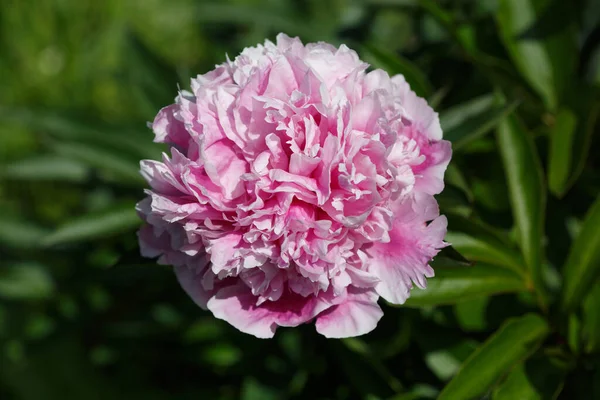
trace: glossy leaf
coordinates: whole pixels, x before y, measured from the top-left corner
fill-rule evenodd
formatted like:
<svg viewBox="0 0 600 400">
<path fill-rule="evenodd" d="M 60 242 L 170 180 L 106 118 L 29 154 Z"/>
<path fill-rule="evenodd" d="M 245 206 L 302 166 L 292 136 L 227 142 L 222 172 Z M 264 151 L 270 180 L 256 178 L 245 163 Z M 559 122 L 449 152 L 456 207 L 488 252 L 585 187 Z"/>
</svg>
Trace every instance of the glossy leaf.
<svg viewBox="0 0 600 400">
<path fill-rule="evenodd" d="M 448 214 L 447 216 L 449 223 L 449 230 L 445 240 L 450 243 L 462 254 L 468 259 L 474 261 L 480 261 L 509 268 L 521 273 L 525 267 L 521 256 L 515 248 L 501 239 L 493 230 L 482 223 L 474 219 L 470 219 L 457 215 Z"/>
<path fill-rule="evenodd" d="M 502 121 L 497 132 L 498 143 L 503 162 L 512 208 L 513 216 L 517 231 L 520 245 L 533 285 L 541 296 L 545 292 L 542 275 L 542 245 L 546 197 L 541 166 L 535 146 L 529 134 L 515 116 L 510 116 Z"/>
<path fill-rule="evenodd" d="M 534 40 L 521 37 L 533 24 L 550 2 L 549 0 L 501 0 L 497 18 L 502 38 L 509 53 L 520 72 L 530 85 L 543 99 L 548 108 L 555 109 L 559 103 L 559 99 L 567 85 L 575 67 L 576 53 L 575 41 L 570 29 L 566 29 L 547 38 Z M 566 24 L 561 16 L 555 14 L 555 24 Z"/>
<path fill-rule="evenodd" d="M 597 91 L 576 81 L 569 89 L 566 104 L 557 114 L 555 124 L 550 135 L 550 148 L 548 178 L 550 190 L 560 199 L 575 183 L 583 171 L 589 154 L 592 138 L 600 110 L 600 103 L 597 99 Z"/>
<path fill-rule="evenodd" d="M 565 191 L 569 178 L 573 137 L 575 133 L 577 125 L 577 117 L 570 109 L 561 109 L 557 115 L 555 124 L 550 135 L 550 145 L 548 175 L 548 184 L 549 188 L 555 195 L 560 196 Z"/>
<path fill-rule="evenodd" d="M 460 368 L 461 364 L 474 352 L 480 343 L 470 339 L 463 339 L 457 341 L 448 343 L 441 347 L 431 349 L 425 352 L 424 360 L 430 370 L 442 381 L 447 381 L 455 375 Z"/>
<path fill-rule="evenodd" d="M 452 213 L 453 214 L 468 216 L 472 213 L 472 205 L 464 191 L 451 184 L 446 184 L 443 192 L 436 197 L 440 208 L 441 213 L 446 214 Z"/>
<path fill-rule="evenodd" d="M 478 398 L 487 392 L 493 384 L 509 371 L 513 366 L 533 352 L 548 333 L 549 327 L 543 318 L 535 314 L 528 314 L 522 317 L 510 320 L 506 323 L 466 360 L 458 373 L 442 391 L 438 399 L 441 400 Z"/>
<path fill-rule="evenodd" d="M 418 95 L 425 98 L 429 97 L 432 92 L 432 88 L 426 77 L 419 68 L 406 59 L 397 54 L 392 53 L 380 48 L 373 44 L 369 44 L 363 47 L 362 55 L 367 62 L 371 63 L 374 68 L 380 68 L 384 70 L 391 76 L 398 74 L 403 75 L 413 91 Z"/>
<path fill-rule="evenodd" d="M 470 188 L 464 173 L 459 168 L 456 164 L 450 163 L 446 171 L 444 178 L 446 182 L 460 189 L 464 192 L 466 197 L 469 202 L 473 202 L 473 194 Z"/>
<path fill-rule="evenodd" d="M 589 293 L 583 304 L 583 327 L 584 349 L 587 353 L 597 352 L 600 348 L 600 282 L 597 282 Z"/>
<path fill-rule="evenodd" d="M 572 164 L 570 169 L 569 180 L 566 188 L 562 191 L 565 191 L 572 187 L 583 172 L 589 155 L 593 137 L 600 114 L 600 101 L 598 101 L 598 90 L 580 85 L 578 85 L 572 88 L 570 95 L 570 102 L 577 117 L 578 123 L 574 134 L 572 146 Z"/>
<path fill-rule="evenodd" d="M 570 314 L 568 318 L 567 327 L 568 332 L 567 337 L 567 342 L 573 354 L 579 354 L 581 345 L 581 323 L 579 317 L 575 314 Z"/>
<path fill-rule="evenodd" d="M 467 259 L 451 245 L 442 248 L 436 257 L 438 258 L 442 258 L 450 262 L 455 262 L 459 265 L 473 265 L 472 262 Z"/>
<path fill-rule="evenodd" d="M 451 141 L 453 150 L 459 151 L 472 141 L 483 136 L 497 126 L 503 118 L 511 114 L 516 108 L 518 104 L 517 101 L 508 105 L 500 105 L 496 103 L 493 95 L 485 95 L 453 107 L 440 113 L 440 120 L 444 134 L 444 139 Z"/>
<path fill-rule="evenodd" d="M 546 356 L 535 356 L 530 359 L 517 365 L 509 374 L 504 382 L 497 387 L 493 393 L 492 400 L 555 400 L 562 389 L 567 371 L 554 363 L 553 360 Z"/>
<path fill-rule="evenodd" d="M 414 307 L 419 307 L 446 304 L 453 304 L 481 296 L 489 296 L 501 293 L 527 291 L 525 283 L 521 277 L 512 271 L 503 268 L 481 263 L 471 266 L 458 266 L 454 263 L 449 266 L 439 265 L 434 266 L 436 277 L 428 279 L 427 289 L 413 288 L 410 298 L 406 301 L 405 306 Z"/>
<path fill-rule="evenodd" d="M 571 248 L 566 262 L 563 268 L 564 279 L 563 296 L 563 308 L 569 310 L 574 309 L 586 295 L 600 273 L 600 198 L 599 197 L 590 208 L 587 213 L 580 231 Z"/>
<path fill-rule="evenodd" d="M 54 291 L 54 284 L 50 275 L 44 266 L 36 263 L 22 263 L 18 264 L 0 266 L 0 298 L 15 300 L 36 300 L 45 299 L 51 296 Z"/>
<path fill-rule="evenodd" d="M 47 246 L 91 240 L 106 237 L 125 232 L 130 232 L 140 225 L 141 221 L 136 213 L 134 205 L 133 204 L 108 210 L 98 214 L 89 214 L 70 221 L 61 226 L 43 240 L 43 244 Z"/>
<path fill-rule="evenodd" d="M 478 332 L 487 330 L 489 323 L 487 316 L 487 311 L 490 301 L 490 297 L 479 297 L 454 305 L 454 315 L 457 323 L 464 332 Z"/>
</svg>

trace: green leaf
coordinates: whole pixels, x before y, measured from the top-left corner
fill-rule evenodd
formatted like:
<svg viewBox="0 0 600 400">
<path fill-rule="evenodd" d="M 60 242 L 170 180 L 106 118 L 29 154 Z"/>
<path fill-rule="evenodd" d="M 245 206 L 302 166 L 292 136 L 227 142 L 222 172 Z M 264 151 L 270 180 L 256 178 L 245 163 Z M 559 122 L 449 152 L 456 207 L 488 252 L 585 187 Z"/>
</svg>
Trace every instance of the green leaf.
<svg viewBox="0 0 600 400">
<path fill-rule="evenodd" d="M 440 113 L 440 121 L 444 134 L 444 139 L 451 141 L 452 145 L 454 151 L 459 151 L 472 141 L 483 136 L 497 126 L 503 118 L 509 115 L 516 109 L 518 102 L 514 102 L 508 105 L 501 105 L 496 102 L 494 96 L 491 94 L 476 98 L 455 106 Z"/>
<path fill-rule="evenodd" d="M 572 141 L 572 154 L 571 158 L 573 161 L 570 168 L 569 181 L 564 189 L 564 192 L 573 186 L 585 168 L 593 137 L 600 112 L 600 101 L 598 101 L 598 90 L 582 85 L 577 85 L 572 88 L 570 95 L 569 103 L 577 117 L 577 126 Z"/>
<path fill-rule="evenodd" d="M 448 343 L 444 345 L 425 352 L 424 360 L 429 369 L 442 381 L 447 381 L 455 375 L 460 368 L 461 365 L 468 357 L 477 348 L 479 343 L 471 339 L 462 339 L 455 342 Z"/>
<path fill-rule="evenodd" d="M 80 143 L 57 143 L 53 145 L 54 150 L 62 156 L 78 160 L 83 163 L 98 170 L 107 180 L 114 181 L 127 185 L 131 185 L 139 187 L 143 187 L 145 183 L 139 171 L 139 162 L 127 157 L 118 151 L 110 149 L 105 149 L 99 146 Z"/>
<path fill-rule="evenodd" d="M 550 134 L 550 145 L 548 175 L 548 185 L 551 192 L 560 197 L 566 189 L 570 173 L 572 144 L 577 124 L 577 117 L 570 109 L 561 109 L 556 116 L 556 122 Z"/>
<path fill-rule="evenodd" d="M 535 22 L 550 2 L 549 0 L 501 0 L 498 12 L 496 14 L 501 36 L 510 56 L 521 74 L 542 98 L 549 109 L 555 109 L 558 105 L 560 96 L 572 77 L 577 59 L 577 51 L 571 29 L 565 29 L 547 38 L 535 40 L 521 37 Z M 565 23 L 562 15 L 554 15 L 554 23 L 558 25 Z"/>
<path fill-rule="evenodd" d="M 459 264 L 468 265 L 472 265 L 471 261 L 467 259 L 451 245 L 450 245 L 441 249 L 437 256 L 446 259 L 451 262 L 456 262 Z"/>
<path fill-rule="evenodd" d="M 494 239 L 479 236 L 472 236 L 461 232 L 451 231 L 447 233 L 446 240 L 450 243 L 462 254 L 468 259 L 475 261 L 481 261 L 495 265 L 503 266 L 521 272 L 522 261 L 514 251 L 507 246 L 494 241 Z"/>
<path fill-rule="evenodd" d="M 581 346 L 581 323 L 579 317 L 575 314 L 570 314 L 568 318 L 567 328 L 568 330 L 567 340 L 569 347 L 574 354 L 579 354 Z"/>
<path fill-rule="evenodd" d="M 106 126 L 90 119 L 68 115 L 55 111 L 46 111 L 29 109 L 0 107 L 0 118 L 9 121 L 13 121 L 31 129 L 47 133 L 56 139 L 66 142 L 84 143 L 95 147 L 99 146 L 116 150 L 134 160 L 143 159 L 155 159 L 160 155 L 162 146 L 153 142 L 152 132 L 144 126 L 137 130 L 111 126 Z"/>
<path fill-rule="evenodd" d="M 556 399 L 563 387 L 566 373 L 565 369 L 558 366 L 549 357 L 543 356 L 534 356 L 526 361 L 517 365 L 510 373 L 504 382 L 494 390 L 492 400 L 552 400 Z"/>
<path fill-rule="evenodd" d="M 474 219 L 470 219 L 457 215 L 447 214 L 449 230 L 445 240 L 450 243 L 462 254 L 468 259 L 472 261 L 479 261 L 505 267 L 513 270 L 520 274 L 523 274 L 524 262 L 518 251 L 505 241 L 502 240 L 492 229 L 481 222 Z"/>
<path fill-rule="evenodd" d="M 30 222 L 24 221 L 18 218 L 18 216 L 10 216 L 3 213 L 0 216 L 0 244 L 5 245 L 10 248 L 28 248 L 37 247 L 41 238 L 48 234 L 48 230 Z"/>
<path fill-rule="evenodd" d="M 53 155 L 41 155 L 11 163 L 3 167 L 0 171 L 0 176 L 11 179 L 20 180 L 42 180 L 63 181 L 80 182 L 85 181 L 88 175 L 88 171 L 86 167 L 77 161 Z"/>
<path fill-rule="evenodd" d="M 504 167 L 512 209 L 520 246 L 534 286 L 540 297 L 540 301 L 545 305 L 542 263 L 542 244 L 546 201 L 542 170 L 536 149 L 532 139 L 514 115 L 502 120 L 497 133 L 497 137 Z"/>
<path fill-rule="evenodd" d="M 449 183 L 447 183 L 443 192 L 436 196 L 440 209 L 443 214 L 449 214 L 449 213 L 468 216 L 472 213 L 472 205 L 464 191 Z"/>
<path fill-rule="evenodd" d="M 565 101 L 566 103 L 556 116 L 556 121 L 550 136 L 550 146 L 548 178 L 550 189 L 557 197 L 562 197 L 575 183 L 583 171 L 587 160 L 597 119 L 600 113 L 600 103 L 597 99 L 597 90 L 576 82 L 570 88 L 568 97 Z"/>
<path fill-rule="evenodd" d="M 524 359 L 535 350 L 548 333 L 549 327 L 543 318 L 534 314 L 528 314 L 523 317 L 512 319 L 506 323 L 467 359 L 457 374 L 440 393 L 439 400 L 462 399 L 470 399 L 479 397 L 486 393 L 492 385 L 496 382 L 516 364 Z"/>
<path fill-rule="evenodd" d="M 54 293 L 54 284 L 45 267 L 39 264 L 33 263 L 23 263 L 6 266 L 0 266 L 0 298 L 16 300 L 39 300 L 48 298 Z"/>
<path fill-rule="evenodd" d="M 466 300 L 482 296 L 488 296 L 501 293 L 523 291 L 527 290 L 525 283 L 519 275 L 507 269 L 481 263 L 471 266 L 465 266 L 454 262 L 448 263 L 436 259 L 434 263 L 435 277 L 428 280 L 426 289 L 413 288 L 409 299 L 405 302 L 405 306 L 414 307 L 432 306 L 446 304 L 454 304 Z"/>
<path fill-rule="evenodd" d="M 490 301 L 490 297 L 481 297 L 462 302 L 453 306 L 454 316 L 461 330 L 465 332 L 479 332 L 487 330 L 489 324 L 487 316 L 487 311 Z"/>
<path fill-rule="evenodd" d="M 47 246 L 93 240 L 126 232 L 132 231 L 140 225 L 141 221 L 136 212 L 133 204 L 111 209 L 97 214 L 89 214 L 70 221 L 61 226 L 43 240 L 43 244 Z"/>
<path fill-rule="evenodd" d="M 466 197 L 469 202 L 473 202 L 473 194 L 470 188 L 466 178 L 463 172 L 459 168 L 456 164 L 451 162 L 448 166 L 445 175 L 445 181 L 450 184 L 460 189 L 464 192 Z"/>
<path fill-rule="evenodd" d="M 600 348 L 600 282 L 597 282 L 589 293 L 583 304 L 583 337 L 585 344 L 585 352 L 590 353 L 597 352 Z"/>
<path fill-rule="evenodd" d="M 563 268 L 564 281 L 563 294 L 563 308 L 566 310 L 571 310 L 575 308 L 586 295 L 599 275 L 600 271 L 600 198 L 598 198 L 588 211 L 580 231 L 571 248 L 566 262 Z"/>
<path fill-rule="evenodd" d="M 383 69 L 391 76 L 398 74 L 403 75 L 406 80 L 410 85 L 411 89 L 419 96 L 427 99 L 432 93 L 432 88 L 426 77 L 421 70 L 408 60 L 397 54 L 392 53 L 384 49 L 379 48 L 373 44 L 368 44 L 363 47 L 361 52 L 365 60 L 370 63 L 373 67 Z"/>
</svg>

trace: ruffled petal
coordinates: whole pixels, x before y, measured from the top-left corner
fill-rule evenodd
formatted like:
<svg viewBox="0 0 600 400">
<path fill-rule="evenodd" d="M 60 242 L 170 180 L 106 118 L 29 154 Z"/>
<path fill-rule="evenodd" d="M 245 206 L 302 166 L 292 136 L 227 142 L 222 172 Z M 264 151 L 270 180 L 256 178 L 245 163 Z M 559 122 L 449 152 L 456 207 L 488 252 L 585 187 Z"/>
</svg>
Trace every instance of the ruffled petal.
<svg viewBox="0 0 600 400">
<path fill-rule="evenodd" d="M 365 250 L 371 258 L 369 269 L 380 280 L 375 288 L 378 294 L 390 303 L 397 304 L 403 304 L 409 296 L 414 283 L 423 289 L 426 285 L 426 278 L 434 277 L 434 270 L 428 265 L 431 260 L 446 244 L 443 240 L 446 233 L 447 221 L 446 216 L 439 216 L 427 225 L 426 221 L 437 214 L 437 207 L 426 206 L 426 200 L 422 198 L 420 202 L 410 201 L 402 211 L 406 219 L 397 219 L 390 233 L 390 241 L 386 243 L 374 243 Z"/>
<path fill-rule="evenodd" d="M 344 300 L 339 304 L 328 309 L 317 317 L 316 324 L 316 331 L 328 338 L 341 338 L 359 336 L 367 333 L 373 330 L 383 315 L 383 312 L 377 303 L 378 295 L 372 290 L 364 290 L 354 289 L 349 291 Z"/>
<path fill-rule="evenodd" d="M 257 305 L 257 298 L 253 295 L 248 287 L 242 284 L 238 284 L 220 289 L 207 303 L 208 309 L 218 318 L 226 321 L 241 331 L 255 336 L 259 338 L 272 338 L 278 326 L 293 327 L 309 321 L 317 315 L 331 306 L 331 302 L 326 301 L 325 296 L 317 297 L 304 297 L 289 291 L 273 302 L 269 301 Z"/>
</svg>

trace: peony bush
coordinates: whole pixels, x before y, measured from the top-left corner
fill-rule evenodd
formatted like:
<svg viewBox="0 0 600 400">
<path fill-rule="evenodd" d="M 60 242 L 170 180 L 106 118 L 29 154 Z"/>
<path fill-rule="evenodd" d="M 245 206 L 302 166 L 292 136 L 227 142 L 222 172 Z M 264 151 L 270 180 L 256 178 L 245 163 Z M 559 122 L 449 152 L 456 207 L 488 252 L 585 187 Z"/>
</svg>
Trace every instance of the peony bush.
<svg viewBox="0 0 600 400">
<path fill-rule="evenodd" d="M 600 35 L 598 1 L 502 0 L 463 1 L 179 0 L 131 1 L 0 1 L 0 81 L 0 399 L 46 400 L 117 399 L 302 400 L 441 400 L 600 399 Z"/>
</svg>

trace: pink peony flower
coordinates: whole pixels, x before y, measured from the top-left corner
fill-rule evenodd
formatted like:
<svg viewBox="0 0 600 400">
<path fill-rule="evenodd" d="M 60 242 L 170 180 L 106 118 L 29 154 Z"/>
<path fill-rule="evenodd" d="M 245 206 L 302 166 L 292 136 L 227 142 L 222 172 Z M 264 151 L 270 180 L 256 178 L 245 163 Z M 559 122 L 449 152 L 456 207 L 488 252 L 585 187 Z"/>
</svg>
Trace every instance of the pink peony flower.
<svg viewBox="0 0 600 400">
<path fill-rule="evenodd" d="M 238 57 L 191 81 L 192 92 L 181 91 L 174 104 L 162 109 L 152 124 L 156 142 L 167 143 L 172 154 L 161 161 L 142 160 L 141 172 L 152 188 L 136 208 L 146 223 L 139 232 L 141 254 L 172 266 L 182 287 L 198 305 L 242 331 L 264 339 L 273 336 L 277 326 L 289 327 L 316 320 L 316 331 L 328 337 L 346 337 L 364 334 L 374 329 L 383 313 L 377 302 L 380 296 L 393 304 L 402 304 L 409 296 L 413 283 L 422 288 L 434 273 L 428 263 L 445 244 L 446 218 L 440 215 L 434 195 L 443 189 L 443 176 L 451 156 L 451 144 L 443 139 L 437 114 L 413 92 L 401 74 L 390 78 L 382 69 L 366 73 L 368 65 L 344 44 L 338 48 L 322 43 L 303 45 L 299 39 L 280 34 L 276 42 L 245 49 Z"/>
</svg>

